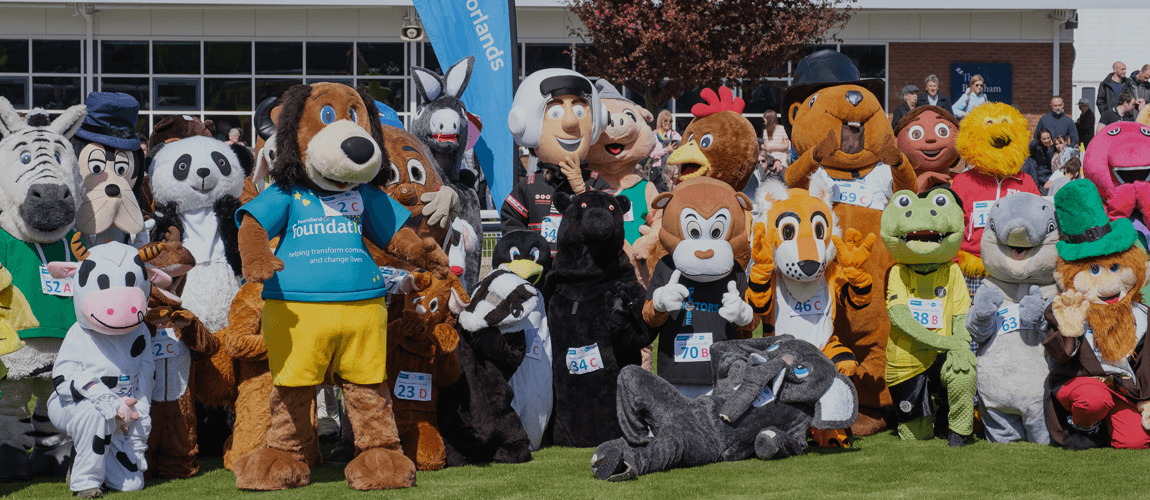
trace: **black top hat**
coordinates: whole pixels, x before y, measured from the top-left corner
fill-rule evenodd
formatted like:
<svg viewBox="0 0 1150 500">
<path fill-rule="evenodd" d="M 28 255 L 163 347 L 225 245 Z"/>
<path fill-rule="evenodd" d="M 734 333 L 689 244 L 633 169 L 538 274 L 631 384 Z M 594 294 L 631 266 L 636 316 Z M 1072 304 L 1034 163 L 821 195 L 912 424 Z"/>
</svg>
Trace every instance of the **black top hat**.
<svg viewBox="0 0 1150 500">
<path fill-rule="evenodd" d="M 819 89 L 842 84 L 852 84 L 862 86 L 880 98 L 885 93 L 886 83 L 880 79 L 862 79 L 857 69 L 848 57 L 832 49 L 825 49 L 811 54 L 800 60 L 795 69 L 792 84 L 785 92 L 782 105 L 782 123 L 789 137 L 791 133 L 790 113 L 789 109 L 793 102 L 804 100 Z"/>
</svg>

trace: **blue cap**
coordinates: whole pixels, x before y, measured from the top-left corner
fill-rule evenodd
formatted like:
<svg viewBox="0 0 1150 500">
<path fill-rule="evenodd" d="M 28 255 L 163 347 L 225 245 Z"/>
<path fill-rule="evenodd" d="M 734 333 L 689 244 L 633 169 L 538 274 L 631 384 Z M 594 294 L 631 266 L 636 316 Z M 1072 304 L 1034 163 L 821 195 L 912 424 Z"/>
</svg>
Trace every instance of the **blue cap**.
<svg viewBox="0 0 1150 500">
<path fill-rule="evenodd" d="M 400 129 L 404 129 L 403 123 L 399 118 L 398 113 L 393 109 L 379 101 L 375 101 L 375 104 L 380 114 L 380 120 L 383 125 L 395 127 Z"/>
<path fill-rule="evenodd" d="M 98 143 L 118 149 L 132 151 L 140 149 L 141 144 L 136 132 L 139 104 L 134 97 L 123 93 L 91 92 L 86 100 L 87 114 L 83 123 L 75 135 L 85 140 Z"/>
</svg>

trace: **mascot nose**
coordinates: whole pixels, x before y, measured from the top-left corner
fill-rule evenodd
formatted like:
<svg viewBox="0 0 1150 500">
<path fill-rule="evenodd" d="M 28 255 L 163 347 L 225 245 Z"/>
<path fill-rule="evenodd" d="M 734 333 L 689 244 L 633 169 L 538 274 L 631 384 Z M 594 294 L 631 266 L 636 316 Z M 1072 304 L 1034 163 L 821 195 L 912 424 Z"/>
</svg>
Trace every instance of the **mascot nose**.
<svg viewBox="0 0 1150 500">
<path fill-rule="evenodd" d="M 118 197 L 120 194 L 120 187 L 114 184 L 110 184 L 105 187 L 105 194 L 109 197 Z"/>
<path fill-rule="evenodd" d="M 372 141 L 362 137 L 351 137 L 341 142 L 341 148 L 348 158 L 357 164 L 363 164 L 370 160 L 374 155 L 375 151 L 375 147 Z"/>
<path fill-rule="evenodd" d="M 208 177 L 211 173 L 210 169 L 206 168 L 199 168 L 201 169 L 197 169 L 196 174 L 202 178 L 204 178 Z"/>
<path fill-rule="evenodd" d="M 846 99 L 850 102 L 852 106 L 858 106 L 863 99 L 862 93 L 858 91 L 851 90 L 846 92 Z"/>
<path fill-rule="evenodd" d="M 814 276 L 820 268 L 820 262 L 813 260 L 804 260 L 797 263 L 801 271 L 808 276 Z"/>
</svg>

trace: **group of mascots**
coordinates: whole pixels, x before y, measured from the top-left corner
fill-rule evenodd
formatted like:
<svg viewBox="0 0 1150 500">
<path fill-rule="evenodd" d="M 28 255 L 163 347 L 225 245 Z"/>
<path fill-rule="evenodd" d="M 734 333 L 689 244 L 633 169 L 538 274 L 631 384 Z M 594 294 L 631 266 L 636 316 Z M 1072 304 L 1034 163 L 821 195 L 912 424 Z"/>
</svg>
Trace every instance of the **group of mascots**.
<svg viewBox="0 0 1150 500">
<path fill-rule="evenodd" d="M 480 278 L 477 176 L 461 162 L 483 125 L 461 102 L 473 62 L 465 58 L 441 75 L 413 67 L 424 103 L 406 132 L 394 113 L 360 90 L 333 83 L 298 85 L 258 106 L 256 152 L 213 139 L 213 125 L 188 116 L 169 116 L 154 127 L 146 157 L 135 134 L 139 103 L 125 94 L 98 93 L 54 119 L 38 109 L 22 117 L 0 99 L 0 377 L 0 481 L 69 474 L 69 489 L 82 498 L 143 488 L 146 477 L 185 478 L 196 474 L 201 446 L 220 436 L 197 433 L 207 408 L 227 408 L 235 420 L 221 451 L 241 490 L 276 490 L 305 486 L 321 458 L 316 424 L 316 386 L 338 385 L 342 398 L 340 441 L 326 460 L 343 464 L 349 487 L 364 490 L 412 487 L 416 471 L 487 462 L 520 463 L 544 446 L 592 447 L 593 476 L 612 482 L 677 467 L 801 454 L 809 442 L 838 447 L 893 426 L 902 439 L 942 438 L 962 447 L 980 424 L 991 442 L 1056 442 L 1069 449 L 1150 447 L 1150 363 L 1143 362 L 1150 185 L 1150 125 L 1112 124 L 1089 146 L 1082 180 L 1071 181 L 1051 201 L 1021 169 L 1030 137 L 1024 116 L 1007 104 L 985 103 L 959 122 L 945 109 L 920 105 L 892 129 L 878 98 L 885 84 L 862 78 L 844 55 L 821 50 L 799 62 L 781 114 L 797 158 L 784 175 L 744 195 L 758 160 L 755 131 L 730 89 L 706 90 L 668 163 L 682 173 L 673 189 L 661 193 L 638 168 L 655 144 L 650 112 L 627 99 L 609 83 L 557 68 L 539 71 L 522 80 L 508 117 L 510 132 L 539 164 L 502 202 L 503 234 L 493 251 L 491 272 Z"/>
</svg>

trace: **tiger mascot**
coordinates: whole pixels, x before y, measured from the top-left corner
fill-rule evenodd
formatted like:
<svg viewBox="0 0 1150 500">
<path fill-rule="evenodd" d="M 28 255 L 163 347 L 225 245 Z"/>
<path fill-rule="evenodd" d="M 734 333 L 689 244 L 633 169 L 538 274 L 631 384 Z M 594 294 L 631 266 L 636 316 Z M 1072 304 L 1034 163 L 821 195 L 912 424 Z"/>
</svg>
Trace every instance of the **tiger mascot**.
<svg viewBox="0 0 1150 500">
<path fill-rule="evenodd" d="M 819 176 L 811 176 L 810 191 L 802 189 L 787 189 L 786 185 L 776 180 L 767 181 L 756 193 L 752 248 L 753 261 L 746 298 L 762 321 L 764 335 L 789 334 L 813 344 L 834 362 L 837 370 L 848 377 L 855 375 L 858 363 L 850 349 L 840 343 L 834 332 L 835 305 L 860 309 L 870 303 L 872 276 L 862 268 L 876 240 L 874 233 L 865 236 L 855 229 L 848 229 L 844 238 L 831 204 L 833 186 Z M 821 446 L 849 446 L 849 439 L 844 429 L 828 431 L 814 430 L 815 437 Z"/>
</svg>

